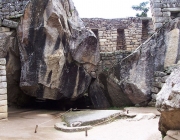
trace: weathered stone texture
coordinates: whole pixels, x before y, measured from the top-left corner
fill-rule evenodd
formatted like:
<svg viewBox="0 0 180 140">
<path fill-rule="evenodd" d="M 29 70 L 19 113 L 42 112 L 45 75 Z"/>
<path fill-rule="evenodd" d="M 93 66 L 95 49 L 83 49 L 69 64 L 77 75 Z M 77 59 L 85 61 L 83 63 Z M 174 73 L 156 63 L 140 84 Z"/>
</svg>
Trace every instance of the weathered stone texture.
<svg viewBox="0 0 180 140">
<path fill-rule="evenodd" d="M 6 72 L 6 66 L 5 68 L 6 63 L 6 59 L 4 58 L 0 58 L 0 68 L 1 66 L 0 75 L 0 120 L 3 119 L 7 119 L 7 87 Z"/>
<path fill-rule="evenodd" d="M 131 18 L 113 19 L 109 19 L 93 18 L 89 19 L 85 18 L 81 19 L 83 20 L 87 28 L 89 28 L 93 30 L 96 35 L 98 39 L 98 43 L 100 47 L 100 51 L 103 52 L 112 52 L 118 50 L 122 50 L 133 51 L 151 35 L 153 31 L 152 22 L 150 18 Z"/>
<path fill-rule="evenodd" d="M 180 7 L 179 9 L 180 5 L 180 4 L 179 0 L 164 0 L 158 1 L 150 0 L 151 4 L 151 8 L 153 20 L 154 28 L 156 30 L 160 28 L 165 23 L 169 22 L 170 20 L 180 16 Z"/>
<path fill-rule="evenodd" d="M 168 130 L 179 130 L 180 128 L 180 121 L 179 117 L 180 113 L 180 76 L 180 65 L 177 65 L 174 69 L 170 76 L 167 78 L 166 82 L 157 96 L 156 107 L 161 111 L 161 115 L 159 123 L 159 130 L 165 135 Z"/>
<path fill-rule="evenodd" d="M 142 106 L 147 105 L 150 100 L 154 102 L 150 105 L 155 105 L 156 99 L 156 95 L 163 86 L 169 74 L 168 70 L 164 69 L 165 65 L 167 61 L 166 60 L 173 58 L 174 61 L 170 64 L 175 64 L 178 62 L 180 53 L 178 50 L 174 56 L 168 54 L 168 46 L 170 43 L 169 38 L 175 38 L 179 43 L 179 39 L 172 37 L 175 35 L 170 33 L 175 30 L 179 30 L 179 26 L 176 28 L 179 23 L 179 19 L 175 19 L 177 20 L 171 22 L 165 26 L 155 34 L 146 42 L 141 45 L 138 49 L 131 54 L 126 57 L 124 57 L 117 63 L 113 64 L 108 67 L 103 72 L 99 72 L 98 78 L 101 86 L 105 92 L 110 101 L 111 105 L 118 106 L 122 106 L 117 103 L 124 103 L 128 105 L 138 105 Z M 106 53 L 108 54 L 114 56 L 110 53 Z M 102 64 L 103 60 L 101 63 Z"/>
<path fill-rule="evenodd" d="M 97 65 L 100 59 L 100 54 L 99 49 L 96 38 L 92 32 L 86 29 L 83 23 L 79 17 L 77 12 L 71 0 L 64 0 L 66 1 L 56 0 L 52 1 L 48 0 L 39 1 L 35 0 L 32 0 L 26 7 L 24 15 L 21 19 L 20 24 L 18 28 L 18 37 L 20 44 L 21 71 L 20 86 L 23 91 L 27 94 L 38 98 L 42 98 L 58 100 L 58 99 L 67 98 L 75 99 L 84 94 L 88 88 L 91 82 L 92 76 L 91 78 L 92 73 L 95 73 Z"/>
</svg>

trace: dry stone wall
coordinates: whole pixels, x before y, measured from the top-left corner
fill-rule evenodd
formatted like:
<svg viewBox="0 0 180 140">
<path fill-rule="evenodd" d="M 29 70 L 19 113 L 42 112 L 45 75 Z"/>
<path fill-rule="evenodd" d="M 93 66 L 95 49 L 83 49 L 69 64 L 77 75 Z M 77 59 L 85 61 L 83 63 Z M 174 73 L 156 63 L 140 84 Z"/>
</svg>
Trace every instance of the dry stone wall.
<svg viewBox="0 0 180 140">
<path fill-rule="evenodd" d="M 131 18 L 111 19 L 91 18 L 85 18 L 81 20 L 83 20 L 87 28 L 90 28 L 96 35 L 99 41 L 99 44 L 101 52 L 112 52 L 118 50 L 123 50 L 132 51 L 134 50 L 148 38 L 153 32 L 153 27 L 152 23 L 151 18 Z"/>
<path fill-rule="evenodd" d="M 117 50 L 119 51 L 109 52 L 101 52 L 100 55 L 101 56 L 100 59 L 98 70 L 101 71 L 107 71 L 112 67 L 118 63 L 120 63 L 122 60 L 123 59 L 132 53 L 129 51 L 121 50 Z"/>
<path fill-rule="evenodd" d="M 169 21 L 171 20 L 169 19 L 173 19 L 177 17 L 180 17 L 180 1 L 178 0 L 151 0 L 151 8 L 153 20 L 154 28 L 156 30 L 161 27 L 162 27 L 163 24 Z"/>
<path fill-rule="evenodd" d="M 18 18 L 19 18 L 23 15 L 24 9 L 27 4 L 30 1 L 28 0 L 0 0 L 0 26 L 3 26 L 11 28 L 16 28 L 18 25 Z"/>
<path fill-rule="evenodd" d="M 4 58 L 0 58 L 0 120 L 5 119 L 7 119 L 7 89 L 6 74 L 6 65 L 5 67 L 6 63 L 6 59 Z"/>
</svg>

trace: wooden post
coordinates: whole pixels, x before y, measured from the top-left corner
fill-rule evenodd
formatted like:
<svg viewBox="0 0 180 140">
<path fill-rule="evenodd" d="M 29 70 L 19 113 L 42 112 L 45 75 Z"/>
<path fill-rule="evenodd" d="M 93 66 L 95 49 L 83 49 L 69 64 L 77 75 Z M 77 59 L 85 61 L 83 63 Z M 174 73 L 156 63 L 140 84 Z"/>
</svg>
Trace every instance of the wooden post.
<svg viewBox="0 0 180 140">
<path fill-rule="evenodd" d="M 38 125 L 36 125 L 35 130 L 34 134 L 35 133 L 37 133 Z"/>
<path fill-rule="evenodd" d="M 87 128 L 85 128 L 85 135 L 87 138 L 88 135 Z"/>
</svg>

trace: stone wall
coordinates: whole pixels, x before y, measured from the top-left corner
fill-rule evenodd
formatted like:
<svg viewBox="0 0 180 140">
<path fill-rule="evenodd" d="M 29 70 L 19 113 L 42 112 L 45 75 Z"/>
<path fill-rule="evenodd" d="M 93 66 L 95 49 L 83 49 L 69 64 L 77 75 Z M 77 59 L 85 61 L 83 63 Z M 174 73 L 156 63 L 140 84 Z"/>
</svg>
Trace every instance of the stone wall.
<svg viewBox="0 0 180 140">
<path fill-rule="evenodd" d="M 98 71 L 107 71 L 111 68 L 118 63 L 120 63 L 122 60 L 123 59 L 132 53 L 129 51 L 121 50 L 117 50 L 119 51 L 109 52 L 101 52 L 100 55 L 101 56 L 100 59 L 101 61 L 99 63 Z"/>
<path fill-rule="evenodd" d="M 180 1 L 178 0 L 150 0 L 151 2 L 151 8 L 153 20 L 154 28 L 156 30 L 161 27 L 162 27 L 163 24 L 167 22 L 171 19 L 173 19 L 177 17 L 180 17 Z"/>
<path fill-rule="evenodd" d="M 96 35 L 99 41 L 101 52 L 112 52 L 118 50 L 123 50 L 132 51 L 134 50 L 148 38 L 153 32 L 153 27 L 151 18 L 131 18 L 111 19 L 91 18 L 85 18 L 81 20 L 85 21 L 84 22 L 86 27 L 92 29 L 92 30 Z"/>
<path fill-rule="evenodd" d="M 7 119 L 7 89 L 6 74 L 6 65 L 5 67 L 6 63 L 6 59 L 4 58 L 0 58 L 0 120 L 5 119 Z"/>
<path fill-rule="evenodd" d="M 24 9 L 27 4 L 29 0 L 0 0 L 0 26 L 3 26 L 12 28 L 16 28 L 18 25 L 18 21 L 17 19 L 21 17 L 23 15 Z"/>
</svg>

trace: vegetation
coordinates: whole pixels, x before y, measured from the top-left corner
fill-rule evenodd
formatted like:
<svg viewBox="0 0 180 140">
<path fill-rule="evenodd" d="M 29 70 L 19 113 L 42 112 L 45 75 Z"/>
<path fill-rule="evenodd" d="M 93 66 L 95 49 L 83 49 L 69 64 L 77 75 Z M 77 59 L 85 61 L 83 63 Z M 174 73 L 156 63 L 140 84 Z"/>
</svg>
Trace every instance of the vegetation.
<svg viewBox="0 0 180 140">
<path fill-rule="evenodd" d="M 147 1 L 145 2 L 143 2 L 138 5 L 134 5 L 133 4 L 132 9 L 137 11 L 141 11 L 141 14 L 137 13 L 136 16 L 137 17 L 147 17 L 147 14 L 149 10 L 149 6 L 148 8 L 147 5 L 149 2 Z"/>
</svg>

